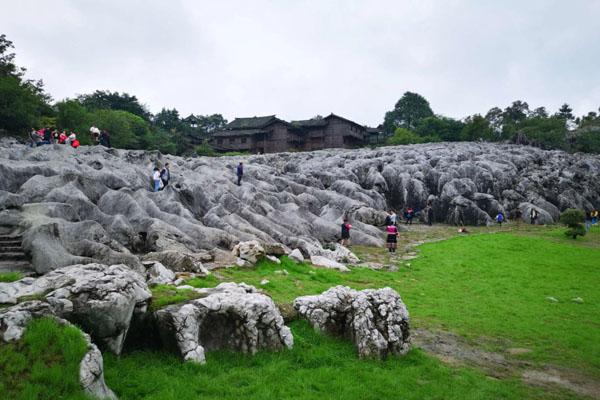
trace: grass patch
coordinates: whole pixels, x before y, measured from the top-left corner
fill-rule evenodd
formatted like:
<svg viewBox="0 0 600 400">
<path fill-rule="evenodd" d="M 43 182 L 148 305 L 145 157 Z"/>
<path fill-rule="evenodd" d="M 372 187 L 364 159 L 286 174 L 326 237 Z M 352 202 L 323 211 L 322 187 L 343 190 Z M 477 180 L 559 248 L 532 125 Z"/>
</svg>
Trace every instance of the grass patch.
<svg viewBox="0 0 600 400">
<path fill-rule="evenodd" d="M 227 281 L 244 282 L 261 288 L 279 302 L 287 303 L 301 295 L 320 293 L 332 286 L 343 284 L 357 289 L 391 287 L 398 291 L 407 305 L 414 326 L 447 330 L 458 333 L 471 340 L 487 344 L 502 342 L 507 346 L 529 348 L 532 352 L 519 357 L 534 362 L 551 363 L 580 370 L 591 376 L 600 377 L 600 324 L 598 320 L 600 313 L 600 285 L 599 250 L 565 237 L 560 228 L 537 228 L 517 234 L 505 232 L 457 236 L 445 241 L 425 244 L 419 247 L 420 257 L 410 261 L 410 267 L 403 265 L 398 272 L 375 271 L 358 267 L 347 273 L 298 264 L 283 256 L 281 266 L 264 259 L 253 268 L 232 268 L 218 271 Z M 583 304 L 572 302 L 577 296 L 585 299 Z M 545 297 L 556 297 L 560 302 L 552 303 Z M 268 285 L 260 285 L 261 279 L 269 279 Z M 288 275 L 275 273 L 284 269 L 288 271 Z M 497 345 L 489 350 L 501 350 Z"/>
<path fill-rule="evenodd" d="M 22 339 L 17 342 L 5 344 L 0 344 L 0 399 L 87 399 L 79 383 L 79 364 L 87 350 L 87 345 L 80 331 L 72 326 L 60 326 L 55 320 L 47 318 L 31 321 Z"/>
<path fill-rule="evenodd" d="M 295 339 L 294 349 L 276 353 L 262 352 L 252 356 L 223 351 L 207 353 L 207 365 L 201 366 L 182 362 L 174 355 L 166 353 L 138 352 L 119 358 L 109 354 L 105 358 L 107 384 L 113 389 L 122 400 L 151 399 L 167 400 L 208 399 L 348 399 L 461 399 L 546 399 L 552 397 L 540 390 L 526 387 L 515 381 L 499 381 L 490 379 L 473 369 L 449 367 L 418 350 L 412 350 L 406 357 L 392 357 L 385 361 L 358 360 L 355 349 L 348 342 L 316 333 L 303 320 L 290 323 Z M 565 394 L 560 398 L 575 398 Z"/>
<path fill-rule="evenodd" d="M 152 297 L 150 307 L 152 311 L 160 309 L 168 305 L 180 303 L 202 297 L 202 295 L 190 289 L 178 289 L 171 285 L 165 285 L 161 284 L 150 288 L 152 293 Z"/>
<path fill-rule="evenodd" d="M 19 280 L 23 278 L 22 274 L 18 272 L 9 272 L 5 273 L 0 273 L 0 282 L 14 282 Z"/>
</svg>

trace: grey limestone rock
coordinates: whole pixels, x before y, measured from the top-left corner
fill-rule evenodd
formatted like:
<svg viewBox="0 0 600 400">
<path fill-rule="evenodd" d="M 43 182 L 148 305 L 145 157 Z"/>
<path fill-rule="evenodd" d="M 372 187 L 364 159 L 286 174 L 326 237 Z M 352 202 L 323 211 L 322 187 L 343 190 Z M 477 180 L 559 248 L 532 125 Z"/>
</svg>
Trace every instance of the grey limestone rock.
<svg viewBox="0 0 600 400">
<path fill-rule="evenodd" d="M 254 287 L 242 284 L 223 283 L 214 288 L 200 290 L 204 297 L 182 304 L 168 306 L 155 312 L 159 332 L 165 346 L 178 352 L 184 360 L 201 363 L 205 363 L 205 351 L 220 349 L 229 349 L 254 354 L 261 349 L 278 350 L 293 347 L 293 339 L 290 329 L 284 325 L 283 319 L 277 307 L 270 297 L 258 292 Z"/>
<path fill-rule="evenodd" d="M 6 303 L 14 303 L 25 296 L 41 297 L 55 315 L 75 323 L 91 335 L 95 342 L 112 351 L 116 354 L 120 354 L 131 320 L 135 313 L 144 313 L 151 295 L 142 276 L 132 271 L 124 265 L 115 265 L 87 264 L 85 265 L 74 265 L 57 269 L 38 278 L 27 278 L 11 283 L 0 283 L 0 301 Z"/>
<path fill-rule="evenodd" d="M 333 335 L 348 338 L 353 342 L 357 349 L 359 357 L 372 358 L 385 358 L 391 354 L 402 355 L 408 353 L 410 346 L 409 313 L 397 292 L 390 288 L 385 288 L 376 290 L 370 289 L 358 291 L 342 286 L 336 286 L 318 295 L 300 297 L 294 300 L 293 305 L 300 317 L 308 320 L 316 330 Z"/>
</svg>

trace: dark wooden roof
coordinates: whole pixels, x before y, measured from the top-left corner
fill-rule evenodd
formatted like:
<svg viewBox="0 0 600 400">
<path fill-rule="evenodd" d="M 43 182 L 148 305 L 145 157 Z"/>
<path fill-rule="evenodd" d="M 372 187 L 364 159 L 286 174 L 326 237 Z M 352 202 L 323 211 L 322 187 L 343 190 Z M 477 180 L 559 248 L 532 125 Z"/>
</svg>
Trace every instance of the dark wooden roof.
<svg viewBox="0 0 600 400">
<path fill-rule="evenodd" d="M 212 136 L 215 137 L 228 137 L 247 136 L 251 136 L 256 134 L 267 133 L 261 129 L 232 129 L 230 130 L 223 130 L 214 132 Z"/>
<path fill-rule="evenodd" d="M 240 129 L 260 129 L 265 127 L 275 122 L 284 122 L 275 117 L 275 114 L 270 116 L 253 117 L 245 118 L 236 118 L 231 122 L 224 127 L 225 130 Z"/>
<path fill-rule="evenodd" d="M 325 127 L 328 123 L 328 120 L 321 118 L 317 119 L 311 119 L 305 120 L 291 121 L 292 126 L 307 128 Z"/>
<path fill-rule="evenodd" d="M 358 127 L 362 129 L 365 129 L 365 127 L 355 122 L 332 113 L 323 119 L 327 119 L 326 120 L 334 118 L 340 119 Z"/>
</svg>

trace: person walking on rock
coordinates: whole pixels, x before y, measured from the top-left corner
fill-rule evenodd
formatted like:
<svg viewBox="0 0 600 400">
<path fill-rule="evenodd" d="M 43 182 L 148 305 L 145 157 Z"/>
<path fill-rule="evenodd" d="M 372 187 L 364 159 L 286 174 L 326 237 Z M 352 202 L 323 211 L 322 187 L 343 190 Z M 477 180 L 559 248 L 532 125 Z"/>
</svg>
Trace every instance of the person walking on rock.
<svg viewBox="0 0 600 400">
<path fill-rule="evenodd" d="M 101 131 L 100 133 L 99 127 L 98 129 L 95 124 L 90 127 L 90 137 L 93 145 L 94 144 L 98 144 L 99 139 L 100 135 Z"/>
<path fill-rule="evenodd" d="M 33 128 L 32 127 L 32 131 L 30 133 L 31 147 L 37 147 L 41 145 L 41 141 L 42 139 L 39 135 L 37 131 Z"/>
<path fill-rule="evenodd" d="M 406 218 L 405 224 L 407 224 L 412 225 L 412 221 L 414 216 L 414 209 L 411 207 L 409 207 L 406 212 L 405 215 L 405 220 Z"/>
<path fill-rule="evenodd" d="M 534 208 L 532 207 L 530 211 L 530 222 L 532 225 L 535 224 L 538 217 L 538 211 Z"/>
<path fill-rule="evenodd" d="M 390 224 L 386 227 L 387 237 L 386 244 L 388 249 L 390 253 L 395 253 L 397 245 L 398 229 L 395 224 Z"/>
<path fill-rule="evenodd" d="M 433 206 L 432 208 L 431 204 L 428 204 L 425 210 L 426 215 L 427 223 L 429 226 L 432 226 L 433 218 Z"/>
<path fill-rule="evenodd" d="M 99 141 L 100 145 L 110 148 L 111 147 L 110 140 L 110 135 L 108 131 L 106 130 L 102 130 L 99 137 Z"/>
<path fill-rule="evenodd" d="M 598 221 L 598 219 L 599 213 L 597 209 L 593 209 L 590 214 L 591 218 L 591 221 L 592 225 L 596 225 Z"/>
<path fill-rule="evenodd" d="M 152 180 L 153 178 L 153 192 L 158 192 L 160 189 L 161 183 L 160 172 L 158 167 L 155 167 L 154 170 Z"/>
<path fill-rule="evenodd" d="M 167 187 L 168 183 L 169 185 L 170 175 L 169 164 L 168 161 L 160 172 L 160 178 L 162 182 L 162 186 L 161 190 L 162 190 Z"/>
<path fill-rule="evenodd" d="M 341 225 L 341 244 L 345 246 L 347 246 L 349 242 L 351 225 L 348 222 L 347 218 L 344 218 L 343 222 Z"/>
<path fill-rule="evenodd" d="M 241 187 L 241 183 L 243 175 L 243 164 L 244 163 L 240 162 L 239 163 L 236 170 L 237 176 L 237 185 Z"/>
</svg>

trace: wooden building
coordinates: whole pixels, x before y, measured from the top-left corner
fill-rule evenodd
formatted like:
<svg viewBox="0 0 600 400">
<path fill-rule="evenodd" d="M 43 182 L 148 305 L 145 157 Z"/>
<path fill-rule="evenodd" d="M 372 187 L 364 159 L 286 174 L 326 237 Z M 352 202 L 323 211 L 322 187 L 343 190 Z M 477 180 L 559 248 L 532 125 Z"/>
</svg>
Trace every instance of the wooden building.
<svg viewBox="0 0 600 400">
<path fill-rule="evenodd" d="M 348 148 L 359 147 L 366 143 L 366 128 L 359 124 L 339 116 L 332 114 L 324 118 L 318 118 L 307 120 L 287 122 L 279 119 L 274 116 L 270 116 L 247 118 L 237 118 L 220 131 L 213 133 L 212 144 L 217 151 L 239 151 L 255 153 L 262 153 L 283 152 L 293 150 L 307 151 L 328 148 Z"/>
</svg>

